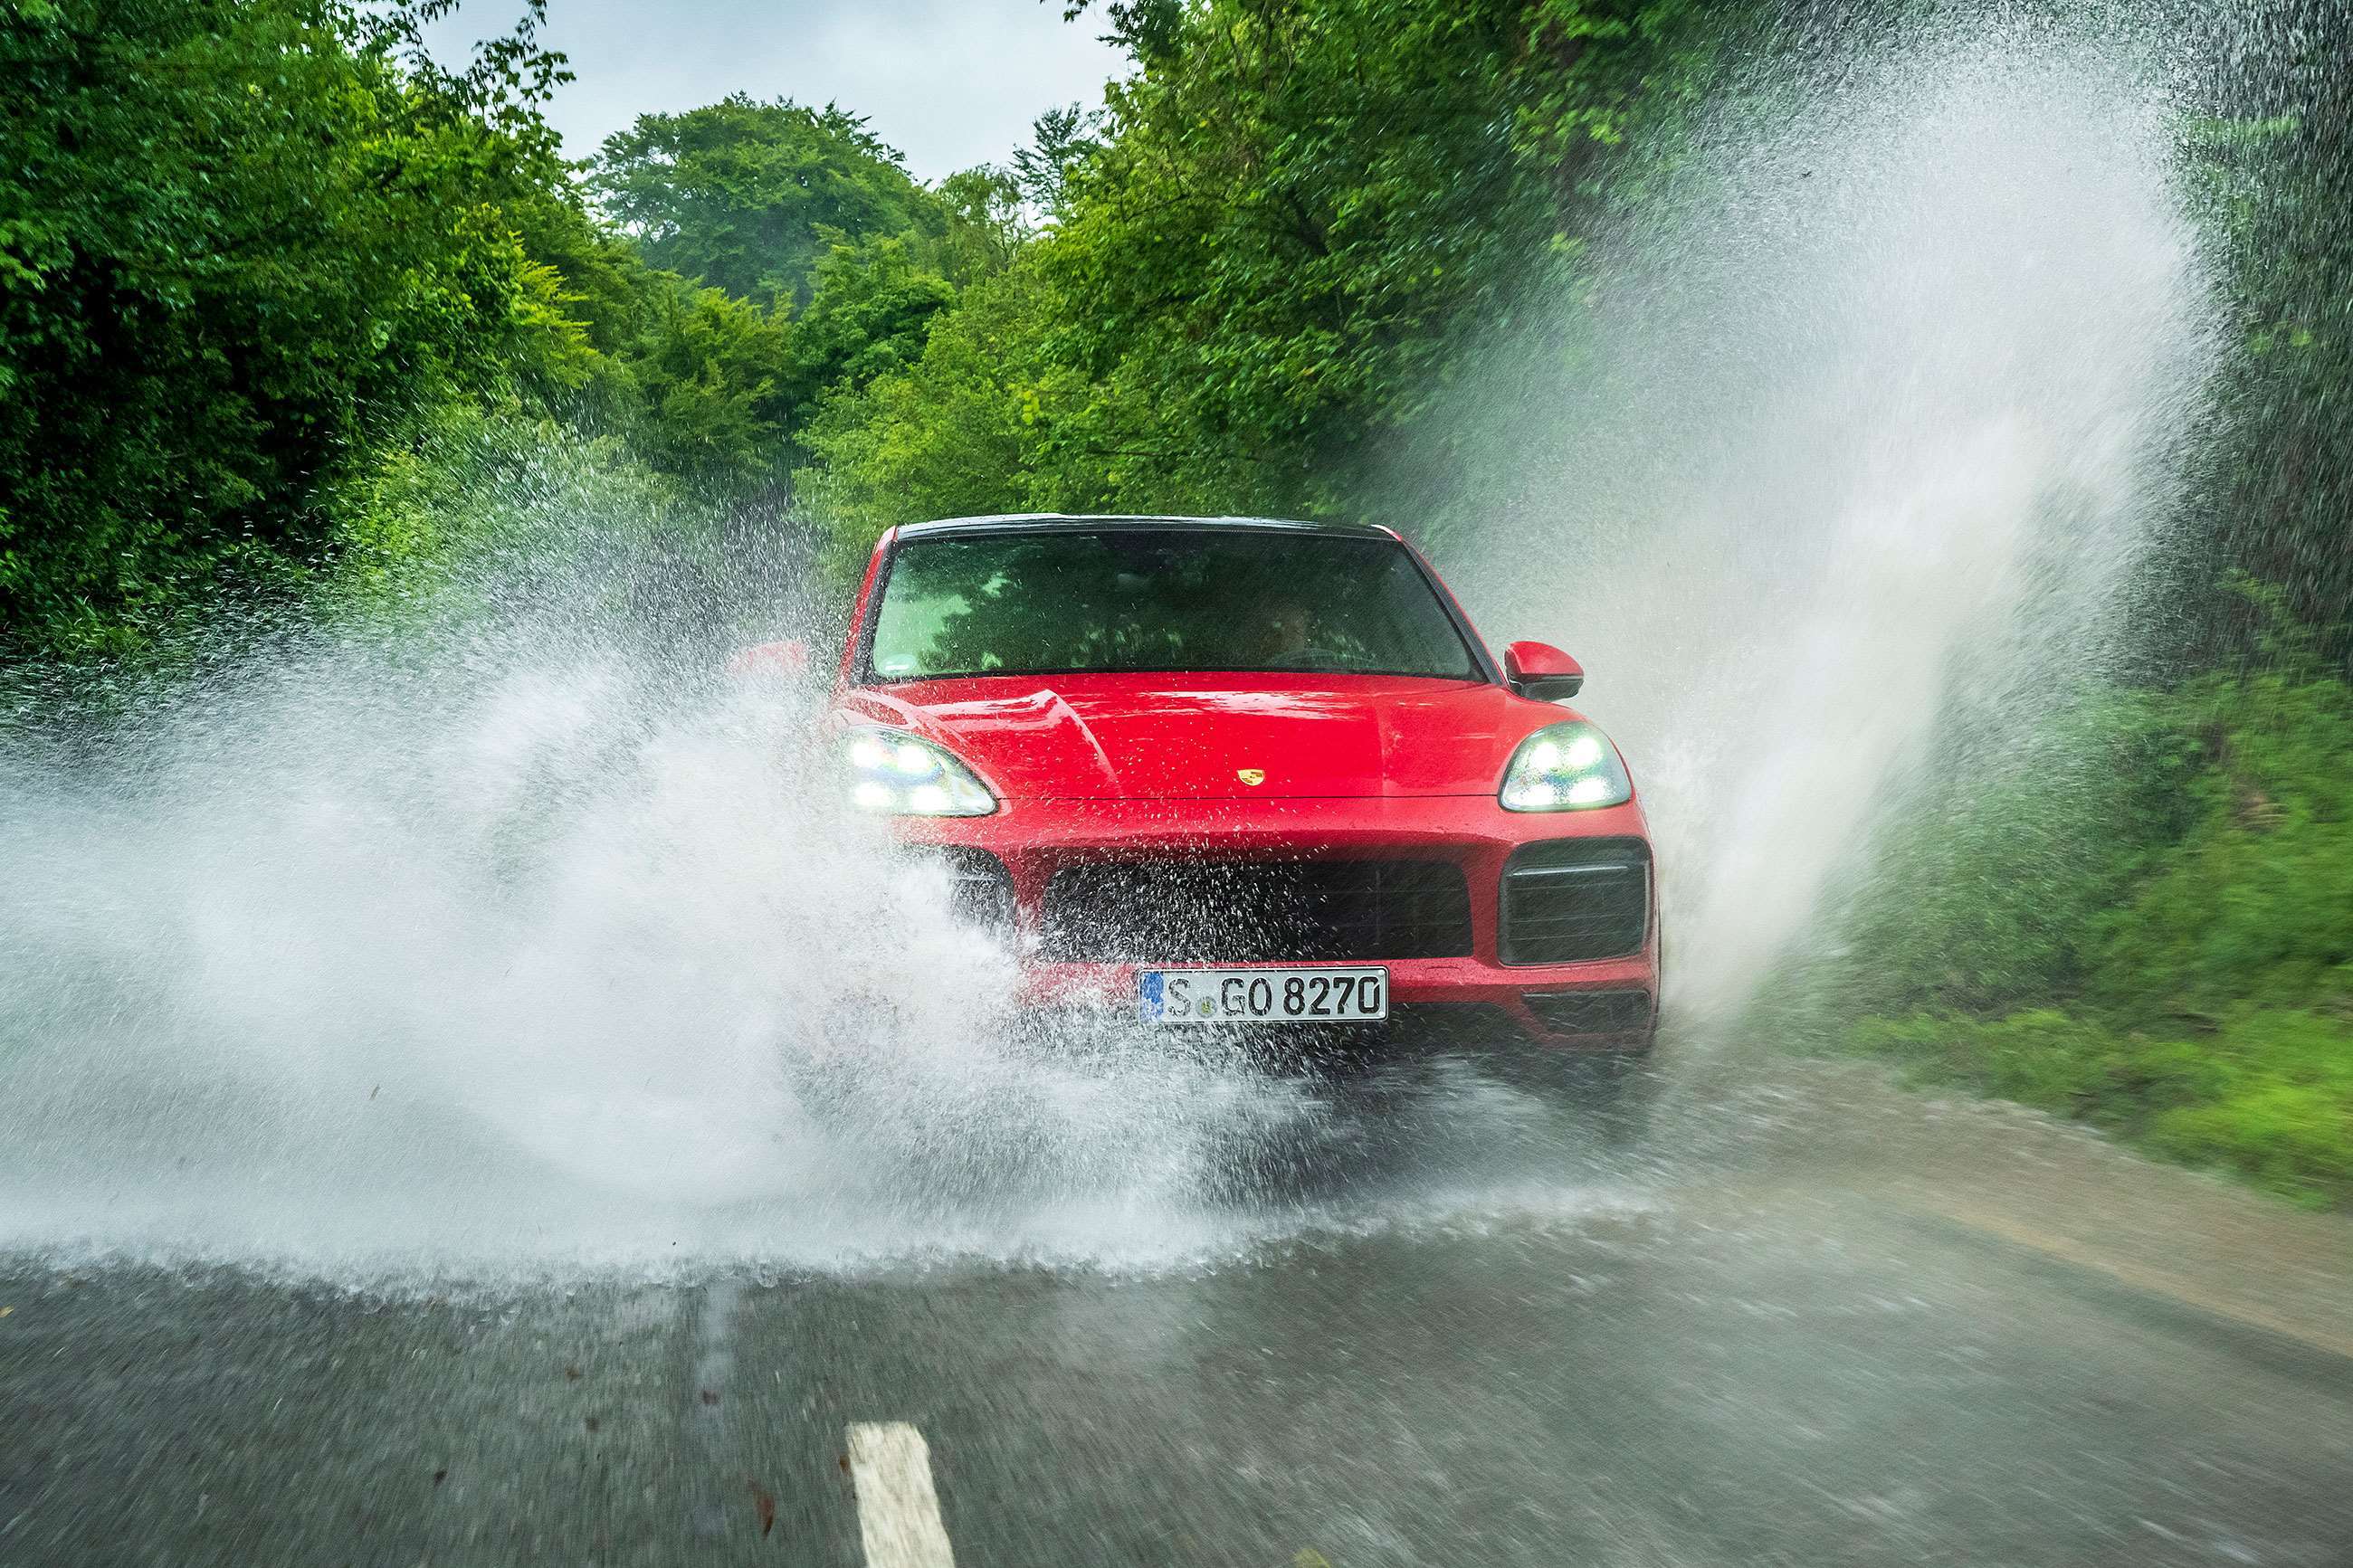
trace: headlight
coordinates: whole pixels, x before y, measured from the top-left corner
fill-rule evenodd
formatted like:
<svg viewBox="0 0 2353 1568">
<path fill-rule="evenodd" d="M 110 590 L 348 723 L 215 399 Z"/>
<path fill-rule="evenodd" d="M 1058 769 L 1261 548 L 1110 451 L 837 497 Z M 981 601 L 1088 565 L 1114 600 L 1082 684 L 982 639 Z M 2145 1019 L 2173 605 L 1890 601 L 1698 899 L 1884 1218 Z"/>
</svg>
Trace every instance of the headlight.
<svg viewBox="0 0 2353 1568">
<path fill-rule="evenodd" d="M 1506 771 L 1498 798 L 1504 810 L 1525 812 L 1584 809 L 1624 804 L 1632 795 L 1630 780 L 1614 746 L 1598 728 L 1580 721 L 1550 725 L 1526 737 L 1516 750 Z"/>
<path fill-rule="evenodd" d="M 966 766 L 943 748 L 919 738 L 878 729 L 861 729 L 846 737 L 845 749 L 852 777 L 851 799 L 859 808 L 879 814 L 926 816 L 976 816 L 990 815 L 997 808 L 995 797 Z"/>
</svg>

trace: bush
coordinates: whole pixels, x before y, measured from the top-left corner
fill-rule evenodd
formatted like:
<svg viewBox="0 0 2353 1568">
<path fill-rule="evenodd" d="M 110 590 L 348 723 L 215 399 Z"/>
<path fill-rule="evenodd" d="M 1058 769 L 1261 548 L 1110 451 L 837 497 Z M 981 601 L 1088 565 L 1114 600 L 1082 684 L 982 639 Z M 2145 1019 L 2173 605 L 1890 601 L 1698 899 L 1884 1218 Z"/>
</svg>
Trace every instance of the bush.
<svg viewBox="0 0 2353 1568">
<path fill-rule="evenodd" d="M 1867 878 L 1839 920 L 1842 944 L 1855 957 L 1814 977 L 1833 988 L 1847 1016 L 1944 1010 L 1984 1015 L 2075 994 L 2094 965 L 2101 919 L 2126 897 L 2149 858 L 2186 830 L 2182 782 L 2191 748 L 2161 695 L 2094 689 L 2063 708 L 2037 743 L 2022 748 L 2010 736 L 1999 746 L 1959 745 L 1927 772 L 1942 784 L 1919 793 L 1874 850 Z"/>
<path fill-rule="evenodd" d="M 2198 751 L 2200 764 L 2186 784 L 2194 815 L 2188 829 L 2137 884 L 2122 906 L 2094 924 L 2094 997 L 2105 1007 L 2138 1013 L 2206 1011 L 2240 1000 L 2334 1002 L 2353 996 L 2345 978 L 2353 961 L 2353 689 L 2337 679 L 2293 671 L 2203 682 L 2172 704 L 2172 725 Z"/>
<path fill-rule="evenodd" d="M 1846 912 L 1837 955 L 1807 965 L 1797 994 L 1777 999 L 1783 1030 L 1836 1026 L 1848 1048 L 1894 1060 L 1915 1079 L 1958 1085 L 2110 1127 L 2174 1158 L 2231 1168 L 2300 1199 L 2353 1197 L 2353 687 L 2277 648 L 2278 668 L 2202 679 L 2173 692 L 2099 694 L 2078 705 L 2028 770 L 1923 798 L 1875 856 L 1872 878 Z"/>
<path fill-rule="evenodd" d="M 311 492 L 375 424 L 447 395 L 477 395 L 559 370 L 574 338 L 554 299 L 559 280 L 527 258 L 509 210 L 540 203 L 564 168 L 537 118 L 475 80 L 406 68 L 392 47 L 400 8 L 364 14 L 335 0 L 63 0 L 16 7 L 0 37 L 9 112 L 0 115 L 0 653 L 133 654 L 229 589 L 299 580 L 332 530 Z M 525 32 L 503 47 L 519 83 L 552 68 Z"/>
</svg>

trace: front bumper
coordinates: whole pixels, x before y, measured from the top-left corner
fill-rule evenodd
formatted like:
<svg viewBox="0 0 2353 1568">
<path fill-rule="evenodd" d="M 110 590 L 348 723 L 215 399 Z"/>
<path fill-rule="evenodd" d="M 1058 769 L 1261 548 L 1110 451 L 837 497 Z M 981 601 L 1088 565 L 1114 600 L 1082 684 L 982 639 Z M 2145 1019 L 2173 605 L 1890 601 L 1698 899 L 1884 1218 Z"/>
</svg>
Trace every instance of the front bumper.
<svg viewBox="0 0 2353 1568">
<path fill-rule="evenodd" d="M 1024 1000 L 1041 1005 L 1134 1009 L 1139 967 L 1186 967 L 1181 963 L 1046 962 L 1039 954 L 1048 886 L 1064 868 L 1109 859 L 1412 859 L 1450 861 L 1461 868 L 1470 895 L 1470 952 L 1457 956 L 1395 958 L 1371 952 L 1347 962 L 1385 963 L 1389 971 L 1393 1017 L 1469 1032 L 1489 1024 L 1513 1028 L 1527 1038 L 1567 1047 L 1624 1048 L 1646 1045 L 1657 1017 L 1660 943 L 1655 868 L 1651 868 L 1641 949 L 1620 956 L 1563 963 L 1504 963 L 1501 956 L 1503 876 L 1512 853 L 1526 846 L 1574 838 L 1649 840 L 1639 801 L 1588 812 L 1505 813 L 1490 795 L 1356 799 L 1010 801 L 987 818 L 899 819 L 900 837 L 910 845 L 984 850 L 1003 864 L 1010 879 L 1015 945 L 1025 955 Z"/>
</svg>

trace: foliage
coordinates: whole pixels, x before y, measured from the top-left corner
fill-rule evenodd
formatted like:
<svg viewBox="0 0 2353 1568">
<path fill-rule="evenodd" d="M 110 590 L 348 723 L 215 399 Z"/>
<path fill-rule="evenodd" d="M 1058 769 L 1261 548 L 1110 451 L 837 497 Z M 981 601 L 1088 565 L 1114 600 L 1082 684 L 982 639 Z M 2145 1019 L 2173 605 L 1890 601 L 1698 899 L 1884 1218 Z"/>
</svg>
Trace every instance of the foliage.
<svg viewBox="0 0 2353 1568">
<path fill-rule="evenodd" d="M 486 103 L 533 119 L 499 80 L 405 74 L 389 52 L 396 41 L 340 0 L 66 0 L 15 5 L 0 26 L 0 636 L 16 646 L 122 650 L 232 580 L 282 581 L 325 540 L 330 525 L 309 500 L 311 482 L 379 423 L 440 396 L 487 394 L 522 379 L 562 379 L 576 340 L 554 273 L 532 264 L 504 212 L 552 170 L 545 142 L 517 142 L 483 117 Z M 543 84 L 527 44 L 507 57 L 523 92 Z"/>
<path fill-rule="evenodd" d="M 766 103 L 740 94 L 681 114 L 649 114 L 607 140 L 595 161 L 592 186 L 606 211 L 635 237 L 649 263 L 765 305 L 807 301 L 818 263 L 832 246 L 944 226 L 937 203 L 907 174 L 895 153 L 865 130 L 865 121 L 830 105 L 816 110 L 782 100 Z"/>
<path fill-rule="evenodd" d="M 2353 508 L 2353 421 L 2346 404 L 2353 381 L 2353 227 L 2344 217 L 2353 207 L 2353 15 L 2340 0 L 2276 0 L 2257 26 L 2229 7 L 2189 14 L 2184 24 L 2209 31 L 2185 52 L 2206 61 L 2216 114 L 2189 128 L 2189 167 L 2203 184 L 2219 252 L 2229 270 L 2242 349 L 2220 388 L 2233 437 L 2221 448 L 2205 500 L 2211 521 L 2189 569 L 2202 660 L 2248 649 L 2266 622 L 2242 596 L 2204 594 L 2216 562 L 2277 585 L 2293 614 L 2320 630 L 2330 658 L 2353 654 L 2353 543 L 2346 521 Z"/>
<path fill-rule="evenodd" d="M 1050 111 L 1015 165 L 1022 189 L 1055 220 L 999 285 L 976 289 L 931 331 L 924 361 L 818 420 L 807 483 L 849 552 L 902 516 L 1025 505 L 1380 515 L 1385 500 L 1367 472 L 1383 432 L 1406 426 L 1448 379 L 1473 331 L 1506 316 L 1518 291 L 1575 258 L 1573 239 L 1600 209 L 1596 176 L 1646 124 L 1647 105 L 1671 110 L 1706 53 L 1694 42 L 1726 23 L 1682 4 L 1501 0 L 1443 6 L 1428 0 L 1214 0 L 1199 6 L 1113 5 L 1110 17 L 1142 68 L 1111 89 L 1102 115 Z"/>
<path fill-rule="evenodd" d="M 563 160 L 540 110 L 569 74 L 536 40 L 537 8 L 460 70 L 437 65 L 421 42 L 449 0 L 368 8 L 352 0 L 69 0 L 16 6 L 0 40 L 10 112 L 0 147 L 0 614 L 14 650 L 129 655 L 240 581 L 300 596 L 351 540 L 348 479 L 397 468 L 465 416 L 619 438 L 658 475 L 781 513 L 797 485 L 849 556 L 900 516 L 1004 506 L 1377 510 L 1356 458 L 1443 378 L 1460 342 L 1533 272 L 1557 264 L 1593 195 L 1587 175 L 1641 123 L 1641 107 L 1710 29 L 1685 3 L 1623 0 L 1245 0 L 1113 5 L 1107 16 L 1142 67 L 1101 109 L 1052 111 L 1012 169 L 974 169 L 927 189 L 849 112 L 735 97 L 681 114 L 648 115 L 606 143 L 584 184 Z M 423 552 L 452 542 L 392 530 Z"/>
<path fill-rule="evenodd" d="M 824 405 L 805 436 L 817 461 L 799 477 L 805 499 L 833 533 L 842 563 L 854 561 L 882 529 L 909 518 L 1036 510 L 1176 509 L 1186 499 L 1166 489 L 1155 495 L 1120 467 L 1119 434 L 1125 410 L 1112 393 L 1039 349 L 1063 316 L 1062 296 L 1030 258 L 1025 258 L 1005 273 L 977 284 L 931 326 L 915 363 Z"/>
<path fill-rule="evenodd" d="M 580 553 L 578 540 L 596 537 L 623 551 L 682 529 L 708 532 L 710 521 L 658 472 L 633 458 L 617 437 L 587 438 L 544 416 L 448 403 L 411 426 L 401 441 L 380 443 L 364 462 L 339 477 L 322 498 L 323 510 L 335 519 L 335 549 L 321 590 L 340 610 L 363 619 L 403 616 L 429 601 L 446 614 L 448 589 L 464 576 L 501 582 L 502 589 L 530 579 L 533 566 L 569 566 Z"/>
<path fill-rule="evenodd" d="M 1100 151 L 1102 143 L 1093 134 L 1099 121 L 1077 103 L 1047 110 L 1034 121 L 1032 143 L 1016 152 L 1011 174 L 1021 195 L 1043 212 L 1060 216 L 1066 205 L 1070 173 L 1091 154 Z"/>
<path fill-rule="evenodd" d="M 792 379 L 797 405 L 810 409 L 830 390 L 853 393 L 883 375 L 902 373 L 921 357 L 933 318 L 956 300 L 955 285 L 924 261 L 908 239 L 892 237 L 858 247 L 838 246 L 817 265 L 810 306 L 796 322 L 792 348 Z"/>
<path fill-rule="evenodd" d="M 2233 1165 L 2282 1190 L 2353 1197 L 2353 687 L 2274 642 L 2271 668 L 2195 679 L 2175 693 L 2112 693 L 2085 702 L 2063 743 L 2021 776 L 1929 799 L 1881 854 L 1841 928 L 1838 956 L 1812 963 L 1795 986 L 1815 1010 L 1796 1023 L 1841 1026 L 1852 1047 L 1894 1057 L 1921 1074 L 2109 1124 L 2179 1157 Z"/>
<path fill-rule="evenodd" d="M 792 344 L 784 322 L 755 304 L 660 273 L 647 282 L 638 338 L 624 350 L 624 366 L 638 402 L 633 434 L 638 448 L 654 466 L 712 488 L 745 489 L 781 482 L 783 441 L 792 410 Z"/>
<path fill-rule="evenodd" d="M 1922 772 L 1936 784 L 1916 792 L 1873 854 L 1869 873 L 1838 921 L 1840 945 L 1860 961 L 1810 974 L 1807 984 L 1852 1013 L 1907 1013 L 1923 1008 L 1990 1012 L 2080 993 L 2097 960 L 2091 945 L 2099 920 L 2126 896 L 2147 864 L 2185 830 L 2183 787 L 2194 773 L 2197 744 L 2179 726 L 2179 702 L 2160 693 L 2093 689 L 2062 709 L 2031 746 L 1956 744 Z"/>
<path fill-rule="evenodd" d="M 402 468 L 470 416 L 553 435 L 557 419 L 625 441 L 652 470 L 700 491 L 783 511 L 797 433 L 825 398 L 903 367 L 919 355 L 928 321 L 964 286 L 1009 266 L 1026 234 L 1011 177 L 984 169 L 924 192 L 849 117 L 733 102 L 669 124 L 712 168 L 727 162 L 713 123 L 759 130 L 730 166 L 790 185 L 776 210 L 731 215 L 739 230 L 785 233 L 780 273 L 808 299 L 804 318 L 667 272 L 596 217 L 540 110 L 568 72 L 535 42 L 536 9 L 461 69 L 442 68 L 422 51 L 423 28 L 449 0 L 371 9 L 336 0 L 72 1 L 13 6 L 0 28 L 0 656 L 136 657 L 200 623 L 224 599 L 311 594 L 355 537 L 374 560 L 396 539 L 422 552 L 456 547 L 448 521 L 429 531 L 379 531 L 349 514 L 353 479 Z M 681 211 L 707 208 L 710 193 L 681 192 Z"/>
<path fill-rule="evenodd" d="M 2133 888 L 2126 901 L 2092 924 L 2095 962 L 2088 988 L 2105 1006 L 2188 1013 L 2255 998 L 2353 999 L 2346 985 L 2353 961 L 2353 691 L 2342 680 L 2274 668 L 2238 679 L 2214 678 L 2196 683 L 2174 707 L 2174 726 L 2201 754 L 2185 791 L 2191 816 L 2188 830 Z"/>
</svg>

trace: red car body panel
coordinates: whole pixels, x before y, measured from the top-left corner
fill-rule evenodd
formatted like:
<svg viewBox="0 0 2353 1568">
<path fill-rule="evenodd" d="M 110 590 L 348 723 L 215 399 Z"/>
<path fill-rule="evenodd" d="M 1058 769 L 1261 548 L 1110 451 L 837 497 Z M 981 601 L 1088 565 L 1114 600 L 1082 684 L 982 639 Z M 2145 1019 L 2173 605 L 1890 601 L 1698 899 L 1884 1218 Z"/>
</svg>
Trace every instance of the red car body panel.
<svg viewBox="0 0 2353 1568">
<path fill-rule="evenodd" d="M 1517 710 L 1529 706 L 1501 687 L 1477 682 L 1376 676 L 1092 674 L 986 677 L 910 683 L 846 694 L 843 708 L 878 723 L 911 729 L 955 751 L 1006 800 L 1081 799 L 1169 800 L 1481 796 L 1491 800 L 1513 748 L 1531 726 Z M 1245 768 L 1265 773 L 1257 786 L 1240 782 Z M 1558 708 L 1542 704 L 1544 723 L 1564 717 Z"/>
<path fill-rule="evenodd" d="M 997 795 L 999 808 L 988 816 L 893 818 L 902 843 L 983 851 L 1001 861 L 1009 879 L 1029 999 L 1134 1007 L 1138 963 L 1052 963 L 1038 952 L 1049 887 L 1057 871 L 1107 860 L 1407 859 L 1459 865 L 1470 889 L 1470 952 L 1446 957 L 1363 956 L 1389 968 L 1391 1000 L 1402 1012 L 1445 1005 L 1489 1007 L 1527 1037 L 1566 1046 L 1645 1046 L 1654 1025 L 1660 948 L 1653 873 L 1639 952 L 1569 963 L 1505 963 L 1501 935 L 1504 864 L 1522 847 L 1566 839 L 1630 841 L 1649 842 L 1639 795 L 1623 805 L 1579 811 L 1505 811 L 1497 792 L 1514 749 L 1531 731 L 1580 716 L 1560 703 L 1529 700 L 1497 679 L 1290 673 L 1013 674 L 884 682 L 860 679 L 864 638 L 899 530 L 879 542 L 861 584 L 834 693 L 837 723 L 910 731 L 952 751 Z M 1564 996 L 1600 994 L 1617 1001 L 1606 1029 L 1563 1028 Z M 1497 665 L 1446 595 L 1485 668 Z M 975 528 L 1050 520 L 971 520 Z"/>
</svg>

